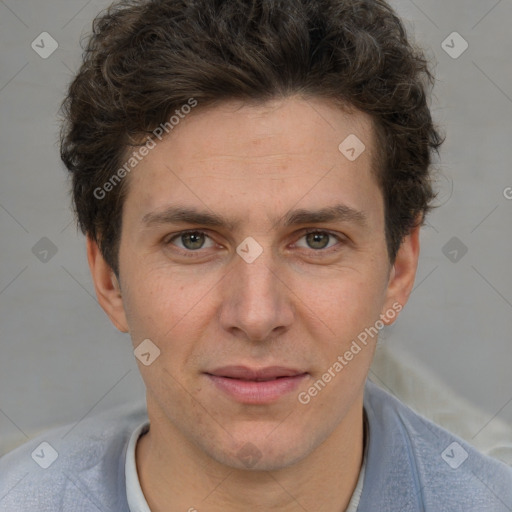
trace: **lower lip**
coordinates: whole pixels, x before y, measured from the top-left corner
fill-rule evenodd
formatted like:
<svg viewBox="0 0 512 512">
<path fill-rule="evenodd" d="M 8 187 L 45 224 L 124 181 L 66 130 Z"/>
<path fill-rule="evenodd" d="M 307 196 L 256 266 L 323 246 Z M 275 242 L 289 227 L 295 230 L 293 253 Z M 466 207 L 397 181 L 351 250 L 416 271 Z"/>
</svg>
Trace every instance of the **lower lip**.
<svg viewBox="0 0 512 512">
<path fill-rule="evenodd" d="M 303 374 L 290 377 L 283 377 L 268 381 L 250 381 L 224 377 L 207 374 L 207 377 L 221 390 L 237 401 L 246 404 L 265 404 L 274 402 L 285 395 L 296 390 L 302 381 L 309 374 Z"/>
</svg>

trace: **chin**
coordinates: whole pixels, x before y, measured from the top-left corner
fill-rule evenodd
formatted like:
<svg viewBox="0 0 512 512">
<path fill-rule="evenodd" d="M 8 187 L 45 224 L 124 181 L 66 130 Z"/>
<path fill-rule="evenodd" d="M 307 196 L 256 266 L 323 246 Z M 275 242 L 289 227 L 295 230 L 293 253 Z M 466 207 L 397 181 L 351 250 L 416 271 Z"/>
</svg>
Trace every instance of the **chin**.
<svg viewBox="0 0 512 512">
<path fill-rule="evenodd" d="M 269 430 L 270 434 L 260 431 L 256 433 L 239 433 L 235 439 L 230 437 L 228 443 L 219 442 L 209 446 L 203 446 L 203 450 L 218 462 L 226 466 L 236 469 L 255 471 L 275 471 L 287 468 L 299 462 L 310 454 L 316 445 L 311 439 L 306 443 L 307 436 L 298 432 L 292 434 L 288 431 L 276 432 Z"/>
</svg>

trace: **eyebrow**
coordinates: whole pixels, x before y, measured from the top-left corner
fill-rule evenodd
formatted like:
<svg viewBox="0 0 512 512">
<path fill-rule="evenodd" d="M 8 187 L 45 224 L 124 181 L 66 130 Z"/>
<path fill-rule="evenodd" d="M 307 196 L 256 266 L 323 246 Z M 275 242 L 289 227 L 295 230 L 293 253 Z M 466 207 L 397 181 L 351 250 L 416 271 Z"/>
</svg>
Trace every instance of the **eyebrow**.
<svg viewBox="0 0 512 512">
<path fill-rule="evenodd" d="M 185 223 L 195 225 L 201 225 L 209 227 L 223 227 L 232 231 L 240 224 L 239 220 L 230 220 L 221 215 L 215 213 L 204 211 L 199 211 L 194 208 L 182 206 L 171 206 L 162 211 L 152 212 L 145 215 L 142 219 L 142 223 L 148 227 L 164 224 Z M 316 210 L 298 209 L 290 211 L 280 219 L 273 219 L 272 225 L 280 225 L 287 227 L 296 225 L 326 223 L 331 222 L 351 222 L 365 227 L 367 218 L 365 213 L 343 204 L 339 204 Z"/>
</svg>

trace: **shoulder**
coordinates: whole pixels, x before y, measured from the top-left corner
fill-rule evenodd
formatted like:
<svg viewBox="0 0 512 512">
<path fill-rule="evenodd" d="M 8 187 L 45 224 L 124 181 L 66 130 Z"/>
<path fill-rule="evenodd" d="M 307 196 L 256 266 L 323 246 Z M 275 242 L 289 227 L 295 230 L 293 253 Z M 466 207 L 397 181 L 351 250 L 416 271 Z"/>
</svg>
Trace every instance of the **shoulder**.
<svg viewBox="0 0 512 512">
<path fill-rule="evenodd" d="M 148 418 L 144 404 L 126 405 L 82 420 L 75 424 L 54 429 L 30 441 L 0 458 L 0 512 L 22 512 L 32 510 L 55 512 L 69 510 L 80 512 L 101 510 L 122 511 L 127 510 L 124 471 L 127 446 L 132 432 Z"/>
<path fill-rule="evenodd" d="M 512 510 L 512 468 L 499 461 L 483 455 L 463 440 L 416 413 L 388 393 L 369 381 L 365 393 L 365 409 L 368 419 L 370 433 L 364 491 L 368 503 L 378 499 L 390 505 L 380 510 L 394 510 L 398 501 L 407 510 L 466 512 L 495 512 Z"/>
</svg>

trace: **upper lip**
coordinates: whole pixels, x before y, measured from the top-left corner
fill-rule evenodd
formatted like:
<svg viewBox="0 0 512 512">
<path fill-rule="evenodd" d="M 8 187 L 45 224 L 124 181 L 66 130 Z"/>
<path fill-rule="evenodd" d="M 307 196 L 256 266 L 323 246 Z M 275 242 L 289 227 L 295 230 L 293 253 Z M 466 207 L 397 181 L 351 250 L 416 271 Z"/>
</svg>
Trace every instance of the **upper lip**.
<svg viewBox="0 0 512 512">
<path fill-rule="evenodd" d="M 244 366 L 225 366 L 205 373 L 212 375 L 250 381 L 267 380 L 283 377 L 291 377 L 305 374 L 306 372 L 296 369 L 278 366 L 273 366 L 257 369 Z"/>
</svg>

